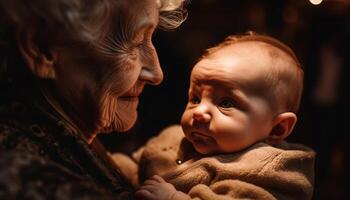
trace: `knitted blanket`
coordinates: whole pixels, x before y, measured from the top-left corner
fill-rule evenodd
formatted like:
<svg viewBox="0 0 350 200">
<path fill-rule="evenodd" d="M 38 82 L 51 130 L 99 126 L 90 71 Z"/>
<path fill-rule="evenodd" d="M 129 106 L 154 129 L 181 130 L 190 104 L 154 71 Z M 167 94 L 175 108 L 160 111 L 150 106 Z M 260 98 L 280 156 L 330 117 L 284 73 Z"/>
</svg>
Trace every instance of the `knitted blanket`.
<svg viewBox="0 0 350 200">
<path fill-rule="evenodd" d="M 161 175 L 165 180 L 171 183 L 179 190 L 186 193 L 193 199 L 279 199 L 287 200 L 292 199 L 300 200 L 312 198 L 314 175 L 314 163 L 315 155 L 314 151 L 309 148 L 302 145 L 294 144 L 285 142 L 278 146 L 274 147 L 264 143 L 258 143 L 240 152 L 210 156 L 201 155 L 196 153 L 184 136 L 180 126 L 172 126 L 161 132 L 160 135 L 148 141 L 146 145 L 138 151 L 133 154 L 133 161 L 129 160 L 122 156 L 118 155 L 114 157 L 120 163 L 130 163 L 120 167 L 122 172 L 132 169 L 135 170 L 127 175 L 136 187 L 139 178 L 142 181 L 155 174 Z M 133 162 L 139 165 L 137 168 L 135 164 L 129 164 Z M 120 162 L 124 160 L 127 162 Z"/>
</svg>

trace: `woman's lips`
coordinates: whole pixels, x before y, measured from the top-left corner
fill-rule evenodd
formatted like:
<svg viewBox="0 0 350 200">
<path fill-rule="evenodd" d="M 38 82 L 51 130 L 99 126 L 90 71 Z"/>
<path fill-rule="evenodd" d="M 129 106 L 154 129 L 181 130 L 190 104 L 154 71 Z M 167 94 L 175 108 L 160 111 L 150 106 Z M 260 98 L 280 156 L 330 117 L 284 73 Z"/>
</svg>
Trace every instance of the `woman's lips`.
<svg viewBox="0 0 350 200">
<path fill-rule="evenodd" d="M 137 101 L 139 97 L 139 95 L 140 95 L 142 91 L 138 91 L 140 92 L 136 92 L 122 95 L 123 96 L 119 96 L 119 100 L 120 99 L 124 101 Z"/>
</svg>

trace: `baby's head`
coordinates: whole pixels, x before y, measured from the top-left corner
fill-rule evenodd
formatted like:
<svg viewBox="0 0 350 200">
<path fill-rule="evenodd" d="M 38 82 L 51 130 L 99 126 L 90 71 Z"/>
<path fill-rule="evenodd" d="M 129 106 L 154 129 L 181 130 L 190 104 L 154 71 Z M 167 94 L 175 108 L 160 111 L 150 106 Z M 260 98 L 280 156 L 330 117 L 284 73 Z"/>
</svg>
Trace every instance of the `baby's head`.
<svg viewBox="0 0 350 200">
<path fill-rule="evenodd" d="M 208 50 L 206 54 L 196 63 L 192 71 L 189 92 L 189 100 L 182 117 L 181 122 L 186 137 L 194 146 L 197 151 L 203 154 L 224 153 L 235 152 L 246 148 L 260 141 L 264 141 L 272 145 L 280 143 L 291 133 L 297 120 L 296 114 L 299 107 L 303 86 L 303 71 L 296 56 L 291 49 L 276 39 L 266 36 L 251 33 L 241 36 L 230 36 L 222 43 Z"/>
</svg>

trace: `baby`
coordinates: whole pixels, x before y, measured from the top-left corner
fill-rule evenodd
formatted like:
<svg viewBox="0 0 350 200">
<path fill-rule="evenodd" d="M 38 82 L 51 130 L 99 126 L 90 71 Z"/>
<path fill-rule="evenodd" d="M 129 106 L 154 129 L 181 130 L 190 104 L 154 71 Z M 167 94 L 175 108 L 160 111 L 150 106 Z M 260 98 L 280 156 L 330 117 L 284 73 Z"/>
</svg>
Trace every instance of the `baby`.
<svg viewBox="0 0 350 200">
<path fill-rule="evenodd" d="M 288 143 L 284 140 L 292 131 L 297 121 L 297 113 L 302 95 L 303 83 L 303 71 L 296 56 L 290 48 L 274 38 L 253 33 L 239 36 L 230 36 L 224 42 L 209 50 L 197 63 L 192 70 L 188 98 L 188 103 L 181 120 L 181 126 L 172 126 L 164 130 L 156 137 L 147 142 L 145 146 L 133 154 L 132 159 L 122 154 L 113 154 L 113 159 L 117 160 L 121 170 L 138 189 L 136 196 L 142 199 L 232 199 L 311 199 L 313 191 L 314 167 L 315 152 L 304 145 Z M 139 187 L 139 181 L 144 181 L 143 185 Z"/>
</svg>

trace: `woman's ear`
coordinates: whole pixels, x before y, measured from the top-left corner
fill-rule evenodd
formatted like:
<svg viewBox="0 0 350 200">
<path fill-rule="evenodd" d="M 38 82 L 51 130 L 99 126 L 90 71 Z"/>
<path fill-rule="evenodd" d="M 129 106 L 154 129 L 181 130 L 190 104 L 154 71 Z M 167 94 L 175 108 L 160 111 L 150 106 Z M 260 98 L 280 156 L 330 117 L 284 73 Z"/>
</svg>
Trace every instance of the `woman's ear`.
<svg viewBox="0 0 350 200">
<path fill-rule="evenodd" d="M 271 145 L 275 145 L 281 143 L 292 131 L 297 121 L 297 115 L 291 112 L 280 113 L 277 117 L 276 116 L 273 122 L 274 125 L 267 139 L 266 140 L 267 143 Z"/>
<path fill-rule="evenodd" d="M 56 77 L 55 69 L 54 67 L 54 63 L 57 59 L 57 54 L 54 52 L 50 52 L 50 50 L 44 50 L 39 46 L 37 42 L 34 41 L 33 36 L 30 32 L 25 32 L 27 33 L 17 33 L 16 40 L 17 38 L 17 45 L 19 49 L 19 50 L 22 55 L 27 66 L 33 73 L 35 75 L 41 78 L 48 79 L 55 79 Z"/>
</svg>

